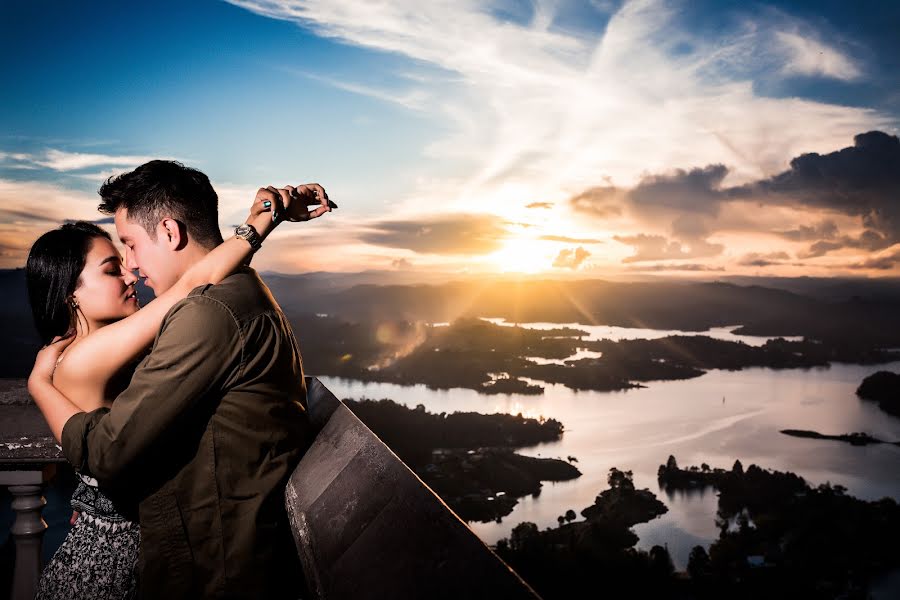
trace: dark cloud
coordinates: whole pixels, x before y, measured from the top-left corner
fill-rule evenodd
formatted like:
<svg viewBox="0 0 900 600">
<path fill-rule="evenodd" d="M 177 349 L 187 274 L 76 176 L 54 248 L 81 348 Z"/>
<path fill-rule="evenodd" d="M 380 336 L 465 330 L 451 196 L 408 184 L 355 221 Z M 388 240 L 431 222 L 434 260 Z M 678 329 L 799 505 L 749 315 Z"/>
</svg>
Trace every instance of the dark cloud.
<svg viewBox="0 0 900 600">
<path fill-rule="evenodd" d="M 750 253 L 746 254 L 739 260 L 738 264 L 744 266 L 749 266 L 762 267 L 774 265 L 781 265 L 785 261 L 791 258 L 786 252 L 780 251 L 769 253 Z"/>
<path fill-rule="evenodd" d="M 556 235 L 543 235 L 538 239 L 546 241 L 552 241 L 568 243 L 585 244 L 598 244 L 603 243 L 603 240 L 591 238 L 578 238 Z"/>
<path fill-rule="evenodd" d="M 891 246 L 893 242 L 888 238 L 877 232 L 872 230 L 865 230 L 858 237 L 846 236 L 846 235 L 834 240 L 821 240 L 811 244 L 808 250 L 799 254 L 799 258 L 812 258 L 822 256 L 832 251 L 847 248 L 861 249 L 869 251 L 877 251 Z"/>
<path fill-rule="evenodd" d="M 39 224 L 48 226 L 57 225 L 67 221 L 56 211 L 46 211 L 48 210 L 33 211 L 9 208 L 0 208 L 0 222 L 5 223 L 20 223 L 28 225 L 35 224 Z"/>
<path fill-rule="evenodd" d="M 900 266 L 900 249 L 884 256 L 871 258 L 861 262 L 852 264 L 847 266 L 852 269 L 866 269 L 889 270 L 893 269 L 896 266 Z"/>
<path fill-rule="evenodd" d="M 720 187 L 729 170 L 724 165 L 716 164 L 687 171 L 679 169 L 670 174 L 646 176 L 628 194 L 629 201 L 637 207 L 662 207 L 682 213 L 686 211 L 713 215 L 717 212 L 719 202 L 725 198 Z"/>
<path fill-rule="evenodd" d="M 562 249 L 553 263 L 553 267 L 576 269 L 592 254 L 580 246 L 574 249 Z"/>
<path fill-rule="evenodd" d="M 801 258 L 817 257 L 842 248 L 876 251 L 900 242 L 900 138 L 880 131 L 873 131 L 854 136 L 854 145 L 828 154 L 808 153 L 792 159 L 789 169 L 772 177 L 741 186 L 726 188 L 721 187 L 729 169 L 722 164 L 645 176 L 633 189 L 623 189 L 608 185 L 589 189 L 569 200 L 574 210 L 600 217 L 612 216 L 626 209 L 639 220 L 650 225 L 669 226 L 671 238 L 644 235 L 615 238 L 635 247 L 635 255 L 624 261 L 663 260 L 718 254 L 722 247 L 705 241 L 715 229 L 716 221 L 722 203 L 738 200 L 751 200 L 765 204 L 823 209 L 859 218 L 865 230 L 857 237 L 841 235 L 836 224 L 830 220 L 773 233 L 791 241 L 811 242 L 808 250 L 800 254 Z"/>
<path fill-rule="evenodd" d="M 774 233 L 791 241 L 807 241 L 827 239 L 832 239 L 838 236 L 838 227 L 832 220 L 823 220 L 822 222 L 809 226 L 800 226 L 796 229 L 783 231 L 775 231 Z"/>
<path fill-rule="evenodd" d="M 379 222 L 372 226 L 370 231 L 363 232 L 359 237 L 366 242 L 387 247 L 408 249 L 420 253 L 443 254 L 485 254 L 498 250 L 507 235 L 503 219 L 490 215 L 478 215 L 454 214 L 415 220 L 388 220 Z"/>
<path fill-rule="evenodd" d="M 533 202 L 525 206 L 530 209 L 536 208 L 549 209 L 553 207 L 554 204 L 549 202 Z"/>
<path fill-rule="evenodd" d="M 412 263 L 408 259 L 404 258 L 398 258 L 391 261 L 391 267 L 399 270 L 403 270 L 408 269 L 412 267 Z"/>
<path fill-rule="evenodd" d="M 751 197 L 757 200 L 822 208 L 861 218 L 863 226 L 881 235 L 892 243 L 900 241 L 900 138 L 878 131 L 873 131 L 854 136 L 854 145 L 828 154 L 808 153 L 795 158 L 790 162 L 790 169 L 771 178 L 729 190 L 731 197 Z"/>
<path fill-rule="evenodd" d="M 633 236 L 613 236 L 615 240 L 633 247 L 635 254 L 626 258 L 621 262 L 626 263 L 660 260 L 668 260 L 716 256 L 723 251 L 724 246 L 720 244 L 713 244 L 703 240 L 695 240 L 688 246 L 683 245 L 680 241 L 670 240 L 663 236 L 657 235 L 638 234 Z"/>
</svg>

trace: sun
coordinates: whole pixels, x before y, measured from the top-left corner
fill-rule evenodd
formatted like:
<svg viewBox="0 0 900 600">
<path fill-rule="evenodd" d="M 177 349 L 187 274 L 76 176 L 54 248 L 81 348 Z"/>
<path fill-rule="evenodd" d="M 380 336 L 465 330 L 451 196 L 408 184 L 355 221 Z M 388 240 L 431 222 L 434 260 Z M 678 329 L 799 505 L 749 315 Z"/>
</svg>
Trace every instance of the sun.
<svg viewBox="0 0 900 600">
<path fill-rule="evenodd" d="M 532 238 L 513 238 L 506 241 L 500 249 L 486 257 L 487 261 L 500 271 L 532 274 L 550 269 L 552 262 L 552 250 L 539 241 Z"/>
</svg>

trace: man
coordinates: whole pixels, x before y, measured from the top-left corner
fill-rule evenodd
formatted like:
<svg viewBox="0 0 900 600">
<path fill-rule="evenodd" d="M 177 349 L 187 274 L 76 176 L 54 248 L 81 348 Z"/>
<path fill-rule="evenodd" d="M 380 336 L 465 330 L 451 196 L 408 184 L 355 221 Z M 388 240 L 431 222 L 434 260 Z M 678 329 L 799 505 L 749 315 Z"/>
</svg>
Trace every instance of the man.
<svg viewBox="0 0 900 600">
<path fill-rule="evenodd" d="M 216 285 L 197 288 L 167 314 L 150 353 L 137 368 L 130 384 L 109 409 L 75 414 L 64 423 L 61 442 L 65 456 L 80 472 L 95 476 L 105 490 L 138 498 L 142 541 L 138 572 L 138 591 L 144 598 L 223 597 L 256 598 L 296 597 L 304 584 L 284 507 L 283 492 L 287 479 L 311 441 L 301 356 L 287 320 L 256 272 L 245 266 Z M 126 268 L 136 269 L 157 294 L 164 292 L 193 264 L 222 241 L 218 226 L 217 197 L 206 175 L 175 162 L 151 161 L 102 185 L 100 211 L 114 216 L 117 232 L 126 249 Z M 288 193 L 271 188 L 258 192 L 288 216 L 310 216 L 301 197 L 285 209 Z M 302 197 L 322 188 L 300 186 Z"/>
</svg>

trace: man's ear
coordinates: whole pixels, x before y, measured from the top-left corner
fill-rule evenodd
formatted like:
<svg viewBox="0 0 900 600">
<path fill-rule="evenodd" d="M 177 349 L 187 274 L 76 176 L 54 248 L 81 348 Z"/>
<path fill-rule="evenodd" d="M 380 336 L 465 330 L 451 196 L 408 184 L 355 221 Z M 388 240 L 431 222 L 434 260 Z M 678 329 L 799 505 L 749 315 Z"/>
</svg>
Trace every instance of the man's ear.
<svg viewBox="0 0 900 600">
<path fill-rule="evenodd" d="M 180 250 L 187 242 L 186 232 L 182 225 L 177 220 L 170 218 L 165 218 L 157 225 L 157 238 L 162 240 L 171 250 Z"/>
</svg>

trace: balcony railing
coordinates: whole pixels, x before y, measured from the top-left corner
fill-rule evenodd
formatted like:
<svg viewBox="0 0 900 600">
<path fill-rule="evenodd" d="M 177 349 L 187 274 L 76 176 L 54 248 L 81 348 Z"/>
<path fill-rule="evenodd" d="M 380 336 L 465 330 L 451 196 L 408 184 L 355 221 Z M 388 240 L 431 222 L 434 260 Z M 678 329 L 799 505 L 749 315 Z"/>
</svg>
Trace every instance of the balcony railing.
<svg viewBox="0 0 900 600">
<path fill-rule="evenodd" d="M 317 378 L 307 377 L 309 412 L 319 434 L 291 476 L 285 492 L 286 506 L 307 583 L 314 598 L 487 598 L 536 599 L 537 594 L 461 521 L 442 501 L 341 402 Z M 41 569 L 41 544 L 47 526 L 42 517 L 44 486 L 54 474 L 56 465 L 66 460 L 28 394 L 23 380 L 0 380 L 0 484 L 10 490 L 15 520 L 10 531 L 16 545 L 11 597 L 16 600 L 33 598 Z"/>
</svg>

